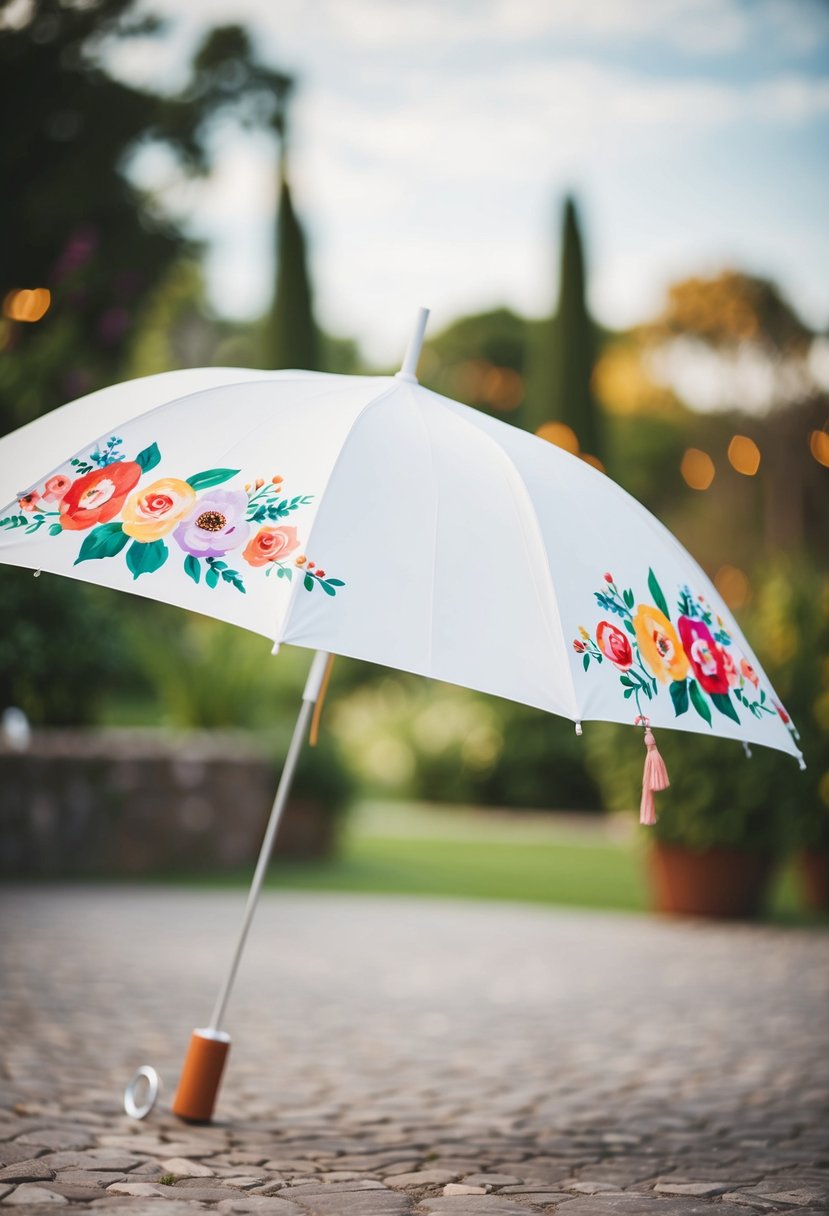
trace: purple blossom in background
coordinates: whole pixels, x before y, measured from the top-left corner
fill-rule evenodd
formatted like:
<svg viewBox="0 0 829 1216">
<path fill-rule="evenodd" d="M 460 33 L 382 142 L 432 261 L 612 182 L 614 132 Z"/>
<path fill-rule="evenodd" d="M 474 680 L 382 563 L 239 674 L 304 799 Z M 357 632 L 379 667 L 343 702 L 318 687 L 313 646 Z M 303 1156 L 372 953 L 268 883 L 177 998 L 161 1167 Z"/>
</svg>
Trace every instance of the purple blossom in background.
<svg viewBox="0 0 829 1216">
<path fill-rule="evenodd" d="M 248 539 L 250 527 L 245 518 L 248 504 L 248 497 L 243 491 L 215 490 L 202 495 L 198 500 L 191 515 L 175 529 L 173 536 L 182 550 L 196 557 L 218 557 L 243 545 Z"/>
</svg>

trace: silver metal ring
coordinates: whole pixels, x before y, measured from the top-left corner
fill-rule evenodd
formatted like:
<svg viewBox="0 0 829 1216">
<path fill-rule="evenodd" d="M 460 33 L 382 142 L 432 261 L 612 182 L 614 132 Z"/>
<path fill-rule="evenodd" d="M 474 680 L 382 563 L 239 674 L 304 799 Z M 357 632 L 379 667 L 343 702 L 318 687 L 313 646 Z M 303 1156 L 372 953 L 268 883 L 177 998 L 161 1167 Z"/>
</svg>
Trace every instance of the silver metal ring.
<svg viewBox="0 0 829 1216">
<path fill-rule="evenodd" d="M 135 1119 L 141 1120 L 149 1114 L 156 1102 L 160 1088 L 159 1076 L 153 1067 L 146 1065 L 139 1067 L 124 1091 L 124 1109 L 127 1115 Z M 146 1092 L 142 1101 L 136 1100 L 136 1094 L 146 1087 Z"/>
</svg>

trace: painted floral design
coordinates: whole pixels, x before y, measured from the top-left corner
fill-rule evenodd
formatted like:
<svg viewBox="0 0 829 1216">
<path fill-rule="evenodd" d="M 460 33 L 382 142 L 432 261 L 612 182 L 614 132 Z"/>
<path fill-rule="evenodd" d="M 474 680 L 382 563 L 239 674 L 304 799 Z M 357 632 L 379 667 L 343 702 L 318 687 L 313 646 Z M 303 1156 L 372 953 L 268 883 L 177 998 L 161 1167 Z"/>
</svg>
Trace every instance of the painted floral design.
<svg viewBox="0 0 829 1216">
<path fill-rule="evenodd" d="M 136 492 L 129 497 L 124 505 L 122 515 L 122 528 L 126 535 L 143 542 L 153 542 L 166 536 L 175 528 L 179 521 L 191 515 L 196 502 L 196 493 L 187 482 L 177 478 L 163 478 Z"/>
<path fill-rule="evenodd" d="M 723 647 L 716 642 L 707 625 L 702 621 L 686 617 L 681 617 L 678 624 L 680 635 L 685 652 L 696 679 L 706 693 L 719 695 L 728 694 L 729 684 L 725 663 Z"/>
<path fill-rule="evenodd" d="M 633 654 L 631 645 L 627 637 L 619 628 L 607 621 L 603 621 L 597 626 L 596 635 L 596 640 L 598 647 L 604 656 L 610 660 L 619 670 L 626 671 L 631 667 L 633 662 Z"/>
<path fill-rule="evenodd" d="M 757 718 L 776 714 L 789 726 L 787 713 L 769 698 L 754 668 L 736 649 L 722 619 L 715 615 L 703 596 L 693 594 L 689 586 L 680 587 L 674 617 L 655 574 L 651 569 L 648 575 L 650 602 L 637 604 L 632 588 L 620 589 L 611 573 L 605 573 L 601 590 L 593 593 L 601 614 L 617 620 L 600 619 L 592 633 L 582 625 L 572 647 L 581 656 L 584 671 L 606 659 L 617 669 L 624 698 L 635 702 L 638 716 L 644 717 L 647 706 L 666 684 L 677 717 L 692 709 L 712 727 L 713 709 L 739 724 L 741 707 Z"/>
<path fill-rule="evenodd" d="M 251 566 L 263 566 L 278 561 L 294 552 L 299 546 L 296 527 L 262 527 L 247 545 L 242 555 Z"/>
<path fill-rule="evenodd" d="M 143 449 L 132 461 L 123 457 L 123 439 L 114 435 L 84 456 L 71 459 L 68 473 L 57 473 L 18 497 L 17 511 L 0 520 L 0 530 L 22 530 L 27 536 L 45 527 L 51 537 L 67 532 L 85 532 L 74 563 L 116 557 L 122 553 L 133 578 L 158 571 L 174 553 L 182 556 L 184 574 L 195 583 L 213 590 L 224 584 L 245 595 L 244 569 L 234 569 L 226 558 L 233 552 L 247 568 L 290 581 L 297 572 L 307 592 L 317 587 L 333 598 L 345 581 L 331 577 L 304 553 L 288 561 L 301 545 L 298 527 L 283 522 L 314 502 L 312 495 L 285 496 L 282 475 L 259 479 L 234 488 L 217 489 L 241 475 L 239 469 L 211 468 L 184 478 L 165 476 L 140 485 L 143 478 L 160 464 L 161 454 L 156 442 Z"/>
<path fill-rule="evenodd" d="M 59 501 L 59 512 L 62 530 L 86 530 L 99 524 L 108 522 L 120 512 L 128 495 L 141 476 L 141 467 L 135 462 L 122 461 L 100 469 L 94 469 L 70 483 Z M 49 478 L 52 494 L 57 478 Z"/>
<path fill-rule="evenodd" d="M 657 680 L 662 683 L 683 679 L 688 672 L 688 662 L 679 638 L 667 615 L 652 605 L 640 604 L 633 617 L 634 634 L 644 658 Z"/>
<path fill-rule="evenodd" d="M 250 526 L 246 521 L 248 498 L 244 491 L 215 490 L 201 497 L 197 511 L 193 511 L 175 528 L 174 539 L 182 550 L 196 557 L 220 557 L 244 545 L 250 533 Z"/>
</svg>

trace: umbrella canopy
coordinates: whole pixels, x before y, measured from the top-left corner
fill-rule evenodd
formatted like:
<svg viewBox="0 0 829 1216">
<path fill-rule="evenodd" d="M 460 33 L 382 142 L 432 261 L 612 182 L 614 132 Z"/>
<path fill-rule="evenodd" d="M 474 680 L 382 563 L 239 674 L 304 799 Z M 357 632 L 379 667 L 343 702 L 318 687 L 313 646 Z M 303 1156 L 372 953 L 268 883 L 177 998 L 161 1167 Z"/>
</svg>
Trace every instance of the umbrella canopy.
<svg viewBox="0 0 829 1216">
<path fill-rule="evenodd" d="M 0 441 L 0 561 L 63 574 L 192 609 L 261 633 L 278 648 L 284 642 L 316 650 L 249 894 L 237 946 L 208 1027 L 194 1030 L 172 1110 L 186 1119 L 210 1119 L 230 1040 L 221 1026 L 301 747 L 332 653 L 352 656 L 509 698 L 572 719 L 644 723 L 647 749 L 641 817 L 653 823 L 653 793 L 668 782 L 648 725 L 666 726 L 764 744 L 800 756 L 789 719 L 744 637 L 703 571 L 658 521 L 602 473 L 546 442 L 420 387 L 413 375 L 427 314 L 422 310 L 402 371 L 393 377 L 352 377 L 307 373 L 198 369 L 126 383 L 79 400 Z"/>
<path fill-rule="evenodd" d="M 773 746 L 800 757 L 788 716 L 736 622 L 705 574 L 670 533 L 610 478 L 541 439 L 424 389 L 407 373 L 383 377 L 198 369 L 128 382 L 70 404 L 0 441 L 0 562 L 51 571 L 175 604 L 245 627 L 273 641 L 352 656 L 519 701 L 570 719 L 649 723 Z"/>
</svg>

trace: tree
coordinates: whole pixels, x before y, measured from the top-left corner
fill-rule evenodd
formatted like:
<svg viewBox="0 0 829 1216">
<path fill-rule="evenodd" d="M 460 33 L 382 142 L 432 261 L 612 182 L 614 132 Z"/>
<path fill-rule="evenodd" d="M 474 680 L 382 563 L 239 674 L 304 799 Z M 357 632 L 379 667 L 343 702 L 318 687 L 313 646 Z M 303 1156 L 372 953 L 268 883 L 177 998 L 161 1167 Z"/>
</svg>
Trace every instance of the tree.
<svg viewBox="0 0 829 1216">
<path fill-rule="evenodd" d="M 159 35 L 161 22 L 140 15 L 139 0 L 41 0 L 27 7 L 0 0 L 0 105 L 15 121 L 7 123 L 0 151 L 3 190 L 0 196 L 0 294 L 5 314 L 0 339 L 5 354 L 0 371 L 0 431 L 14 427 L 66 399 L 117 378 L 142 303 L 188 245 L 182 234 L 129 178 L 130 160 L 149 144 L 164 147 L 183 175 L 203 174 L 211 167 L 210 130 L 219 115 L 281 134 L 290 78 L 257 62 L 245 30 L 233 25 L 208 32 L 193 58 L 187 83 L 176 94 L 161 96 L 119 81 L 107 70 L 107 52 L 127 40 Z M 32 324 L 32 288 L 49 308 Z"/>
<path fill-rule="evenodd" d="M 274 368 L 291 368 L 319 369 L 319 338 L 313 315 L 312 294 L 307 268 L 305 237 L 294 208 L 287 176 L 285 160 L 283 155 L 280 162 L 280 173 L 276 252 L 276 284 L 273 306 L 265 337 L 265 363 Z"/>
<path fill-rule="evenodd" d="M 738 271 L 726 270 L 709 278 L 691 278 L 671 286 L 665 310 L 655 323 L 643 329 L 643 337 L 651 348 L 651 365 L 691 404 L 708 411 L 735 411 L 734 427 L 753 436 L 763 456 L 758 483 L 763 492 L 765 544 L 769 550 L 791 551 L 805 545 L 825 560 L 829 547 L 829 500 L 826 495 L 826 472 L 810 449 L 810 436 L 829 426 L 829 401 L 822 385 L 816 379 L 809 360 L 815 333 L 804 323 L 773 282 Z M 694 371 L 699 363 L 708 367 L 700 395 Z"/>
<path fill-rule="evenodd" d="M 547 421 L 563 423 L 574 431 L 581 453 L 602 459 L 604 452 L 601 415 L 590 384 L 596 357 L 596 330 L 587 308 L 585 262 L 575 202 L 569 196 L 565 201 L 561 252 L 558 312 L 548 326 L 531 406 L 527 411 L 527 425 L 535 431 Z"/>
</svg>

